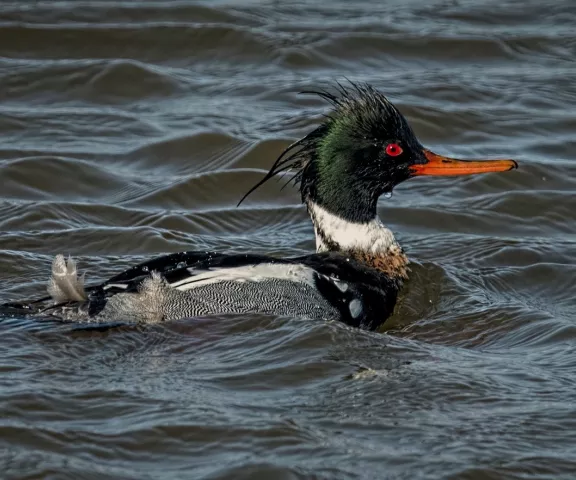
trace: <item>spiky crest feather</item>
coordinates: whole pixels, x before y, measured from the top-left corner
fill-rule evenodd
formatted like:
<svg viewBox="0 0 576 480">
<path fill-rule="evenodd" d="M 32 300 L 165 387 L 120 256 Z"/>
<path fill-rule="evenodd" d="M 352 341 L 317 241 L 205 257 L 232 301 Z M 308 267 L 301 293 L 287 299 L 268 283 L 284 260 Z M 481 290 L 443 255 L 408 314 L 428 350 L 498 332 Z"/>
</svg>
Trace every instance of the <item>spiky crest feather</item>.
<svg viewBox="0 0 576 480">
<path fill-rule="evenodd" d="M 299 93 L 317 95 L 330 103 L 334 109 L 330 114 L 325 115 L 326 120 L 314 130 L 301 139 L 288 146 L 279 156 L 267 174 L 242 197 L 238 204 L 239 205 L 255 190 L 272 178 L 286 172 L 295 172 L 294 176 L 289 179 L 284 186 L 289 184 L 300 185 L 300 190 L 304 201 L 311 186 L 307 181 L 307 174 L 312 161 L 316 158 L 324 140 L 333 127 L 339 123 L 345 123 L 351 134 L 356 134 L 367 140 L 371 140 L 370 136 L 377 140 L 378 129 L 382 127 L 382 122 L 386 122 L 386 128 L 400 132 L 411 129 L 402 115 L 388 100 L 384 95 L 368 84 L 354 83 L 350 81 L 350 86 L 345 86 L 340 83 L 336 84 L 335 95 L 326 90 L 314 90 L 304 91 Z"/>
</svg>

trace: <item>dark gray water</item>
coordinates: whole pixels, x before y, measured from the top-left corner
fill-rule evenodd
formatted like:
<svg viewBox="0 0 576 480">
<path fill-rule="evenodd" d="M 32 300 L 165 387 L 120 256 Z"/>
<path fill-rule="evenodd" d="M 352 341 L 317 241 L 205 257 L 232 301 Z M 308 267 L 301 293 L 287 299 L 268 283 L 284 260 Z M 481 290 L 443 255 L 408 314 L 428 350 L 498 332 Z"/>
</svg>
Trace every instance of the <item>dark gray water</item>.
<svg viewBox="0 0 576 480">
<path fill-rule="evenodd" d="M 467 157 L 512 157 L 521 163 L 519 171 L 475 177 L 411 180 L 380 202 L 380 217 L 392 228 L 414 262 L 412 277 L 386 332 L 367 333 L 333 323 L 256 316 L 195 319 L 154 327 L 125 327 L 101 332 L 18 318 L 0 320 L 0 478 L 5 479 L 516 479 L 574 479 L 576 474 L 576 29 L 576 6 L 573 1 L 512 1 L 430 0 L 298 2 L 235 1 L 1 1 L 0 12 L 0 302 L 44 293 L 52 256 L 59 252 L 76 256 L 90 284 L 151 255 L 197 249 L 292 255 L 314 250 L 313 230 L 296 192 L 270 183 L 237 209 L 235 203 L 289 143 L 318 125 L 327 107 L 318 99 L 296 93 L 344 79 L 369 82 L 386 93 L 410 119 L 422 143 L 439 153 Z"/>
</svg>

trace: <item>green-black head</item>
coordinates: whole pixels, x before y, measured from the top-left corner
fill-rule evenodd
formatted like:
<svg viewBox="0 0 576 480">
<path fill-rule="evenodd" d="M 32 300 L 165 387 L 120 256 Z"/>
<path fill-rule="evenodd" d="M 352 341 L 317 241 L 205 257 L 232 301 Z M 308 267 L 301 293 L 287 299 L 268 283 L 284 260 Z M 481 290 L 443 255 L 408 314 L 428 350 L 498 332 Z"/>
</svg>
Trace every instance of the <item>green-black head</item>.
<svg viewBox="0 0 576 480">
<path fill-rule="evenodd" d="M 333 105 L 333 109 L 324 122 L 313 131 L 284 150 L 264 178 L 259 182 L 241 199 L 240 203 L 252 192 L 269 179 L 283 172 L 292 171 L 296 173 L 291 180 L 299 185 L 303 203 L 312 202 L 345 220 L 358 223 L 369 222 L 375 218 L 378 198 L 384 193 L 391 192 L 396 185 L 412 177 L 420 175 L 457 175 L 510 170 L 517 167 L 517 162 L 510 160 L 465 161 L 436 155 L 422 146 L 405 118 L 393 104 L 381 93 L 369 85 L 351 83 L 348 88 L 338 84 L 334 93 L 323 91 L 302 92 L 319 95 Z"/>
</svg>

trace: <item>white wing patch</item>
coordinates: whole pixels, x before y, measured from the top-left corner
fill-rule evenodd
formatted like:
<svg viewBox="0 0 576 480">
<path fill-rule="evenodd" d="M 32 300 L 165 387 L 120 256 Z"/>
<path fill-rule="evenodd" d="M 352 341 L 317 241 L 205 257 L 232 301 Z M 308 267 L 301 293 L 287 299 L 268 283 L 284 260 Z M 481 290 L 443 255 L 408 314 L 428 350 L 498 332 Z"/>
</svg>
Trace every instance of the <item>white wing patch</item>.
<svg viewBox="0 0 576 480">
<path fill-rule="evenodd" d="M 308 267 L 296 264 L 284 264 L 264 263 L 266 264 L 249 265 L 240 267 L 215 269 L 198 273 L 192 268 L 189 267 L 190 277 L 171 284 L 170 286 L 180 291 L 184 291 L 207 285 L 226 281 L 249 282 L 258 282 L 273 279 L 279 279 L 286 280 L 298 283 L 304 283 L 314 287 L 314 277 L 315 271 Z"/>
<path fill-rule="evenodd" d="M 109 289 L 114 288 L 124 289 L 124 290 L 128 288 L 128 284 L 116 283 L 112 284 L 109 284 L 103 287 L 103 291 L 104 289 L 105 291 Z"/>
</svg>

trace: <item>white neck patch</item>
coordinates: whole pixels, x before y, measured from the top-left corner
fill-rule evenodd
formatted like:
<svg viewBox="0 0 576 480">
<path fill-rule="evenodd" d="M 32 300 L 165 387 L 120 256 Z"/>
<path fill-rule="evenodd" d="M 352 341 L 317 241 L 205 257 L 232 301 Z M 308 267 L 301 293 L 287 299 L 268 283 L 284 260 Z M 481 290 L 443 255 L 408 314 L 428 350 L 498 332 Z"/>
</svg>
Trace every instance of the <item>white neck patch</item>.
<svg viewBox="0 0 576 480">
<path fill-rule="evenodd" d="M 314 225 L 316 240 L 317 252 L 327 251 L 328 247 L 324 243 L 322 236 L 318 233 L 321 231 L 326 239 L 338 245 L 342 251 L 347 251 L 358 250 L 375 253 L 382 252 L 388 252 L 390 248 L 399 246 L 391 230 L 385 227 L 378 217 L 366 223 L 356 223 L 345 220 L 331 213 L 322 207 L 310 201 L 308 204 L 308 209 L 313 221 Z"/>
</svg>

